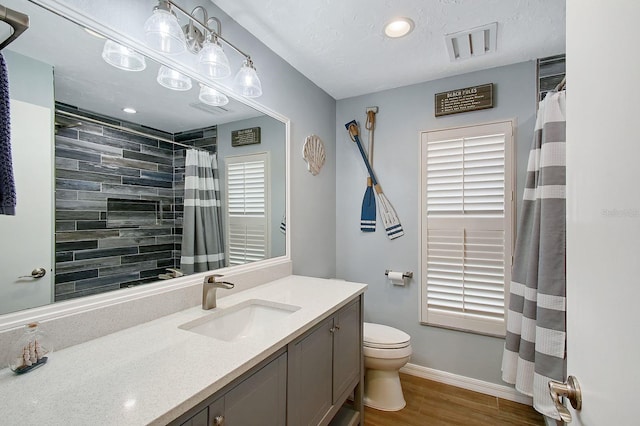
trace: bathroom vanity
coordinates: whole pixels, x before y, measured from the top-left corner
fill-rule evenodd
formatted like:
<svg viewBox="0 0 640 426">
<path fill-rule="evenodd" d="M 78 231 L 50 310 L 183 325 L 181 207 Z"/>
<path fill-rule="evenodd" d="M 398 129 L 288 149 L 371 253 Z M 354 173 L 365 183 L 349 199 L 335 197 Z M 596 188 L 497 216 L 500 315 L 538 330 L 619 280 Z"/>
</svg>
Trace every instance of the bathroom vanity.
<svg viewBox="0 0 640 426">
<path fill-rule="evenodd" d="M 3 421 L 8 424 L 121 425 L 272 425 L 333 424 L 356 425 L 361 421 L 363 380 L 362 345 L 362 297 L 367 285 L 342 281 L 295 276 L 287 277 L 221 298 L 216 309 L 204 311 L 198 306 L 56 352 L 45 366 L 22 376 L 17 376 L 7 369 L 0 370 L 0 397 L 3 401 Z"/>
<path fill-rule="evenodd" d="M 221 425 L 302 425 L 331 424 L 357 425 L 361 415 L 357 401 L 352 404 L 344 405 L 350 394 L 356 390 L 356 399 L 360 399 L 361 365 L 361 299 L 357 298 L 287 345 L 259 365 L 170 424 L 190 426 Z"/>
</svg>

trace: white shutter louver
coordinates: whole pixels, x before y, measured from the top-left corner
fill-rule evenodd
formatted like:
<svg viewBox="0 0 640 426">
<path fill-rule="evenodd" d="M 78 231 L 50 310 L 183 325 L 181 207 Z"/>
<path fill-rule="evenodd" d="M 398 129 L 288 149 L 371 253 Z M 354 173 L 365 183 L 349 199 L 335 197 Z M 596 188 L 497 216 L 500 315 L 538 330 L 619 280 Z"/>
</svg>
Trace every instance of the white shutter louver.
<svg viewBox="0 0 640 426">
<path fill-rule="evenodd" d="M 265 212 L 265 160 L 257 161 L 230 163 L 227 168 L 228 210 L 230 215 L 255 216 L 264 216 Z"/>
<path fill-rule="evenodd" d="M 422 160 L 423 286 L 422 321 L 430 324 L 504 336 L 505 288 L 510 276 L 510 270 L 505 260 L 511 258 L 511 204 L 508 196 L 511 192 L 511 122 L 422 133 Z"/>
<path fill-rule="evenodd" d="M 225 158 L 226 166 L 227 229 L 227 252 L 230 266 L 262 260 L 268 257 L 268 211 L 268 160 L 267 153 Z"/>
<path fill-rule="evenodd" d="M 237 220 L 229 226 L 229 260 L 230 266 L 239 265 L 265 259 L 265 227 L 262 225 L 253 225 L 249 223 L 240 223 L 243 221 Z"/>
</svg>

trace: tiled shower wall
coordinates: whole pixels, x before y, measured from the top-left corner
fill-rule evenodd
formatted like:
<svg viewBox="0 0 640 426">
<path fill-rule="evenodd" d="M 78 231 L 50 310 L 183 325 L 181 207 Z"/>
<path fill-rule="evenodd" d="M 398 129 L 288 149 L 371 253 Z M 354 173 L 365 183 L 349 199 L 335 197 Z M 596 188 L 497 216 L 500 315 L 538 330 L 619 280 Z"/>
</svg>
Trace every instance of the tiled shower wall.
<svg viewBox="0 0 640 426">
<path fill-rule="evenodd" d="M 182 226 L 182 204 L 184 188 L 184 148 L 156 139 L 109 127 L 85 122 L 78 126 L 71 122 L 71 127 L 58 127 L 55 140 L 56 174 L 56 256 L 55 301 L 118 289 L 154 281 L 169 268 L 179 267 Z M 145 133 L 214 151 L 216 147 L 215 127 L 182 133 L 174 135 L 81 111 L 63 104 L 56 104 L 57 108 L 112 124 L 144 131 Z"/>
<path fill-rule="evenodd" d="M 565 76 L 566 72 L 566 55 L 562 54 L 549 57 L 542 58 L 538 60 L 538 84 L 539 100 L 543 99 L 548 91 L 553 91 Z"/>
</svg>

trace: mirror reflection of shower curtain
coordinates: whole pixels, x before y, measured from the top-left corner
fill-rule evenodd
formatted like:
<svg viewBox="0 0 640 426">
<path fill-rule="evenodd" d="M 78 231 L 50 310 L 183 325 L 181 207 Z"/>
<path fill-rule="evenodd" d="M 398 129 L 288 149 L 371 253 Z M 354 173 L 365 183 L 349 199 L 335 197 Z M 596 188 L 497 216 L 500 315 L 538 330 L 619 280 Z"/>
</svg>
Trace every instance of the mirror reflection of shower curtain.
<svg viewBox="0 0 640 426">
<path fill-rule="evenodd" d="M 184 213 L 180 268 L 186 274 L 212 270 L 224 267 L 225 261 L 222 227 L 217 155 L 206 152 L 191 149 L 186 151 L 185 174 Z"/>
</svg>

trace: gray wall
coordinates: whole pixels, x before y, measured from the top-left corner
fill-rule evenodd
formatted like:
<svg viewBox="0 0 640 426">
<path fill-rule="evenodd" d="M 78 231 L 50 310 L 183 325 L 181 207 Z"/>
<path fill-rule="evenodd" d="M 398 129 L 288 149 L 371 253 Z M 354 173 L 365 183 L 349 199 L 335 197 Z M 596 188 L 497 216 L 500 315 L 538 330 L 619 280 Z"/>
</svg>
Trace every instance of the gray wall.
<svg viewBox="0 0 640 426">
<path fill-rule="evenodd" d="M 336 117 L 336 252 L 337 276 L 343 279 L 368 283 L 369 287 L 365 295 L 365 320 L 398 327 L 410 334 L 414 351 L 412 363 L 499 384 L 503 339 L 419 325 L 419 293 L 420 273 L 419 250 L 419 132 L 424 131 L 500 120 L 517 119 L 516 148 L 518 175 L 518 194 L 522 194 L 527 158 L 535 120 L 536 88 L 535 62 L 527 62 L 443 79 L 338 101 Z M 366 170 L 355 146 L 343 125 L 354 118 L 360 123 L 363 142 L 366 146 L 368 134 L 364 128 L 366 106 L 380 106 L 375 134 L 374 168 L 385 193 L 398 213 L 406 235 L 393 241 L 387 239 L 379 219 L 376 233 L 362 233 L 359 228 L 361 202 L 366 184 Z M 434 93 L 491 82 L 495 84 L 494 109 L 434 118 Z M 404 287 L 395 287 L 388 282 L 384 274 L 386 268 L 398 271 L 414 271 L 414 278 Z"/>
<path fill-rule="evenodd" d="M 285 255 L 285 236 L 279 229 L 282 217 L 285 212 L 286 196 L 285 187 L 286 167 L 285 142 L 285 124 L 267 116 L 229 123 L 218 125 L 218 156 L 220 175 L 220 182 L 226 182 L 225 169 L 225 158 L 229 156 L 249 155 L 254 153 L 269 152 L 270 174 L 270 209 L 271 213 L 270 222 L 270 257 Z M 231 147 L 231 131 L 250 128 L 258 126 L 261 130 L 261 143 L 257 144 L 235 147 Z M 224 192 L 223 187 L 220 192 Z"/>
<path fill-rule="evenodd" d="M 11 98 L 51 109 L 53 117 L 54 99 L 53 72 L 53 67 L 50 65 L 5 49 L 2 53 L 6 60 L 10 83 L 9 89 Z"/>
</svg>

